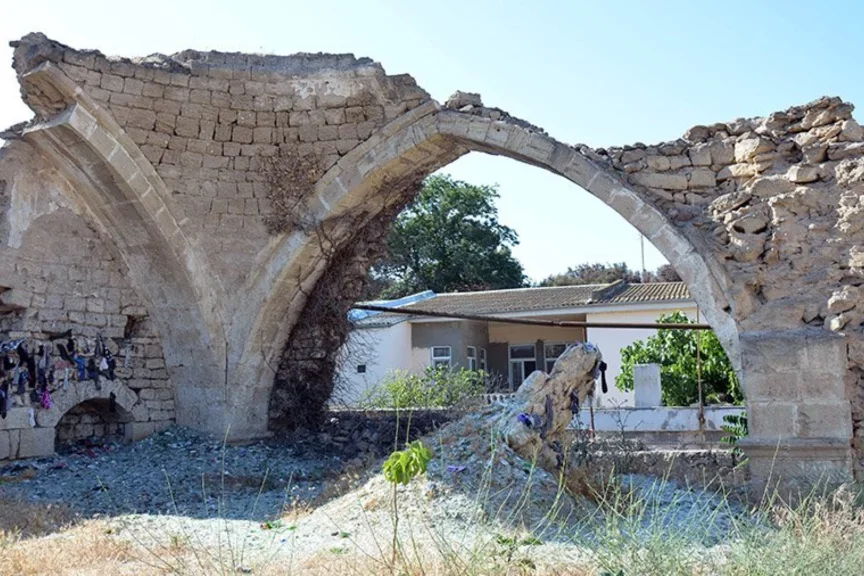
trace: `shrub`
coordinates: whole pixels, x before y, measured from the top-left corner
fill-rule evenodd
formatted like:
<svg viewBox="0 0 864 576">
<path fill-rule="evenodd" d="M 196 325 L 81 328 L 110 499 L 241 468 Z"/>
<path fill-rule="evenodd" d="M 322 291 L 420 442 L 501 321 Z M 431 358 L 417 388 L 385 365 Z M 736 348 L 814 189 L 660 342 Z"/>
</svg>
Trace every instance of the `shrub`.
<svg viewBox="0 0 864 576">
<path fill-rule="evenodd" d="M 436 368 L 429 367 L 421 374 L 413 374 L 406 371 L 396 371 L 385 377 L 382 381 L 366 391 L 360 401 L 362 407 L 370 409 L 398 409 L 454 406 L 474 397 L 481 395 L 485 392 L 485 372 L 464 369 Z"/>
<path fill-rule="evenodd" d="M 740 404 L 743 400 L 738 380 L 729 360 L 716 335 L 711 331 L 679 330 L 662 329 L 644 341 L 637 341 L 621 350 L 622 365 L 621 372 L 616 378 L 616 387 L 626 391 L 634 390 L 633 365 L 655 363 L 661 365 L 662 401 L 666 406 L 688 406 L 698 401 L 697 364 L 697 341 L 700 349 L 701 373 L 704 403 L 708 404 L 726 402 Z M 658 323 L 692 323 L 685 313 L 677 312 L 660 317 Z"/>
</svg>

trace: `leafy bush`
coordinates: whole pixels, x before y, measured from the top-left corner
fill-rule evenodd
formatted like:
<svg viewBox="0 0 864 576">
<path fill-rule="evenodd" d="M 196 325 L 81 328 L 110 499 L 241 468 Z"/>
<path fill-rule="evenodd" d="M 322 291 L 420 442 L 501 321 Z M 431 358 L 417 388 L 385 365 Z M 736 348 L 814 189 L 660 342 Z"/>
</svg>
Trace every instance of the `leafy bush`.
<svg viewBox="0 0 864 576">
<path fill-rule="evenodd" d="M 437 368 L 428 367 L 422 374 L 413 374 L 406 371 L 395 371 L 384 378 L 381 382 L 370 388 L 364 393 L 360 401 L 360 406 L 369 409 L 397 409 L 453 406 L 485 393 L 485 372 L 463 369 L 456 370 L 441 367 Z"/>
<path fill-rule="evenodd" d="M 637 341 L 621 350 L 622 363 L 621 372 L 616 378 L 616 385 L 620 390 L 630 391 L 634 389 L 633 365 L 654 363 L 661 365 L 662 401 L 666 406 L 688 406 L 698 401 L 697 364 L 697 342 L 699 343 L 701 363 L 701 374 L 704 400 L 706 404 L 725 402 L 740 404 L 743 400 L 738 380 L 729 360 L 716 335 L 711 331 L 677 330 L 662 329 L 644 341 Z M 677 312 L 660 317 L 658 323 L 692 323 L 685 313 Z"/>
<path fill-rule="evenodd" d="M 407 485 L 414 478 L 426 472 L 428 464 L 432 456 L 430 450 L 424 446 L 422 442 L 418 440 L 407 444 L 406 449 L 401 451 L 394 451 L 382 465 L 382 469 L 385 479 L 390 483 Z"/>
</svg>

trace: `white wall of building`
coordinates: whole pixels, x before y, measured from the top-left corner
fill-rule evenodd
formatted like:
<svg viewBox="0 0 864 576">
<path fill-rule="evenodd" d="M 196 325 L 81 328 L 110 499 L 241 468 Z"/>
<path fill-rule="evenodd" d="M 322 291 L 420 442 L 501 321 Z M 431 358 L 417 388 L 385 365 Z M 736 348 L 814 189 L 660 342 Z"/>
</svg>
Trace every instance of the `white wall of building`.
<svg viewBox="0 0 864 576">
<path fill-rule="evenodd" d="M 391 326 L 379 328 L 365 328 L 352 331 L 342 351 L 338 373 L 340 392 L 337 402 L 350 404 L 356 402 L 368 388 L 380 382 L 388 373 L 398 370 L 410 370 L 413 364 L 411 344 L 411 326 L 409 322 L 402 322 Z M 365 373 L 358 373 L 358 365 L 365 365 L 366 369 Z"/>
<path fill-rule="evenodd" d="M 609 390 L 609 394 L 603 394 L 598 390 L 595 400 L 595 406 L 611 408 L 622 406 L 634 406 L 634 392 L 624 392 L 615 387 L 615 377 L 619 375 L 621 370 L 621 349 L 636 341 L 645 339 L 656 334 L 656 330 L 636 329 L 621 329 L 587 328 L 587 340 L 599 347 L 608 366 L 606 374 Z M 657 321 L 662 315 L 682 311 L 692 320 L 696 319 L 696 304 L 684 304 L 674 307 L 643 304 L 638 306 L 609 308 L 586 313 L 586 322 L 607 322 L 624 323 L 629 322 L 652 323 Z"/>
</svg>

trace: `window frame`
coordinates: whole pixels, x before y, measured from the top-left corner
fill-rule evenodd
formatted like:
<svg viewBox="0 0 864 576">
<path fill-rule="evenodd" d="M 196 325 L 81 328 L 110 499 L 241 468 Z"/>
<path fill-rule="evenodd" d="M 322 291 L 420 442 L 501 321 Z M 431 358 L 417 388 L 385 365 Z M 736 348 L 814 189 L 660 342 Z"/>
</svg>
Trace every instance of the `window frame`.
<svg viewBox="0 0 864 576">
<path fill-rule="evenodd" d="M 487 353 L 486 348 L 480 347 L 479 365 L 481 371 L 486 372 L 487 370 Z"/>
<path fill-rule="evenodd" d="M 561 354 L 552 359 L 552 365 L 549 364 L 550 360 L 549 356 L 547 356 L 547 346 L 563 345 L 565 349 L 572 344 L 564 341 L 550 341 L 543 343 L 544 347 L 543 353 L 544 359 L 544 370 L 547 374 L 551 372 L 552 366 L 554 366 L 554 361 L 558 359 Z"/>
<path fill-rule="evenodd" d="M 508 343 L 508 379 L 511 390 L 515 390 L 518 387 L 515 385 L 513 364 L 518 362 L 521 366 L 520 368 L 522 373 L 521 375 L 522 381 L 518 384 L 521 385 L 530 373 L 526 373 L 525 362 L 533 362 L 535 367 L 534 370 L 538 369 L 537 349 L 534 343 L 522 343 L 516 344 Z M 529 347 L 528 346 L 532 347 L 534 354 L 533 358 L 513 358 L 512 354 L 513 348 Z"/>
<path fill-rule="evenodd" d="M 466 350 L 467 366 L 469 370 L 476 371 L 477 369 L 477 346 L 466 346 Z"/>
<path fill-rule="evenodd" d="M 440 366 L 437 364 L 446 362 L 446 368 L 452 368 L 452 346 L 432 346 L 430 350 L 431 364 L 432 368 L 437 368 Z M 447 355 L 436 355 L 436 349 L 444 349 L 445 347 L 447 350 Z"/>
</svg>

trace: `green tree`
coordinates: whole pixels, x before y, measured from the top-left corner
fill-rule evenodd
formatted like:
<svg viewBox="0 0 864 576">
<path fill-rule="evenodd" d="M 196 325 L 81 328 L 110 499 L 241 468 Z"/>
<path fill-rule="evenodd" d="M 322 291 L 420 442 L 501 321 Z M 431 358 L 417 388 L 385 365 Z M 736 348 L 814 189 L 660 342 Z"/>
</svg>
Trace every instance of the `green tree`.
<svg viewBox="0 0 864 576">
<path fill-rule="evenodd" d="M 699 345 L 703 397 L 706 404 L 725 402 L 740 404 L 743 400 L 737 377 L 726 354 L 713 331 L 676 330 L 662 329 L 644 341 L 637 341 L 621 350 L 622 365 L 621 372 L 616 378 L 616 385 L 620 390 L 633 391 L 633 365 L 655 363 L 661 365 L 662 401 L 666 406 L 688 406 L 698 401 L 697 364 L 697 341 Z M 662 317 L 657 322 L 670 323 L 692 323 L 685 313 L 676 312 Z"/>
<path fill-rule="evenodd" d="M 552 275 L 540 282 L 539 286 L 561 286 L 595 284 L 607 284 L 619 280 L 634 283 L 640 282 L 640 273 L 630 270 L 625 262 L 611 264 L 597 263 L 585 263 L 572 267 L 568 267 L 567 271 L 562 274 Z"/>
<path fill-rule="evenodd" d="M 511 247 L 518 244 L 518 236 L 512 229 L 499 223 L 495 199 L 499 197 L 495 186 L 475 185 L 456 180 L 447 175 L 435 175 L 428 178 L 414 202 L 399 215 L 389 235 L 387 252 L 381 262 L 373 268 L 372 277 L 374 281 L 387 286 L 382 292 L 382 297 L 393 298 L 428 289 L 439 293 L 444 292 L 516 288 L 525 285 L 525 275 L 521 264 L 512 256 Z"/>
<path fill-rule="evenodd" d="M 676 282 L 682 280 L 670 263 L 662 265 L 654 271 L 646 271 L 644 280 L 641 276 L 640 272 L 629 269 L 626 263 L 620 262 L 611 264 L 603 263 L 584 263 L 574 267 L 568 267 L 567 271 L 561 274 L 551 275 L 540 282 L 538 286 L 561 286 L 595 284 L 607 284 L 619 280 L 630 283 L 653 282 Z"/>
</svg>

